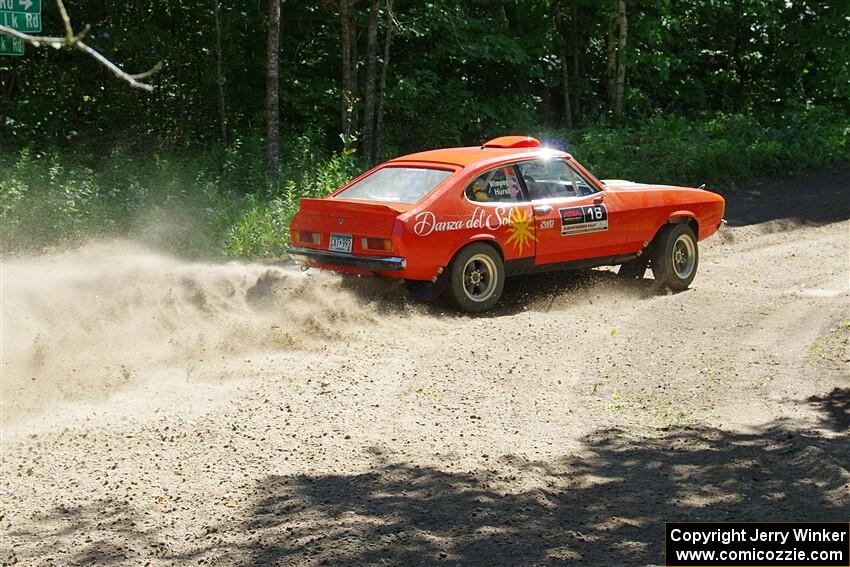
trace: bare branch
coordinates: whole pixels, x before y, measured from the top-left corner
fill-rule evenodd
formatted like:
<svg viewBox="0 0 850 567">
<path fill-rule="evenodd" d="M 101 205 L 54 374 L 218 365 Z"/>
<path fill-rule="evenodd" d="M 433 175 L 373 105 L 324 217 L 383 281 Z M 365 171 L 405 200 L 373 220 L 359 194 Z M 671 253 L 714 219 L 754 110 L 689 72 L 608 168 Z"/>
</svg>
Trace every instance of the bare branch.
<svg viewBox="0 0 850 567">
<path fill-rule="evenodd" d="M 74 35 L 70 20 L 64 5 L 63 0 L 56 0 L 57 5 L 59 9 L 61 17 L 63 21 L 66 32 L 67 41 L 71 44 L 73 40 Z"/>
<path fill-rule="evenodd" d="M 18 31 L 4 25 L 0 25 L 0 33 L 18 38 L 39 48 L 42 44 L 55 45 L 59 47 L 63 46 L 67 42 L 67 38 L 61 37 L 35 36 L 29 35 Z"/>
<path fill-rule="evenodd" d="M 138 75 L 130 75 L 122 70 L 98 52 L 87 45 L 80 41 L 75 41 L 72 46 L 91 56 L 107 68 L 117 77 L 129 83 L 131 86 L 145 90 L 149 92 L 153 90 L 153 86 L 137 81 L 135 77 Z M 158 70 L 161 65 L 158 62 L 155 67 L 150 70 L 140 74 L 142 78 L 149 76 Z"/>
<path fill-rule="evenodd" d="M 152 68 L 144 72 L 136 74 L 130 75 L 133 79 L 140 80 L 147 78 L 159 71 L 162 67 L 162 62 L 160 61 L 155 64 Z"/>
<path fill-rule="evenodd" d="M 66 34 L 65 37 L 39 36 L 26 34 L 7 26 L 0 25 L 0 33 L 19 39 L 36 47 L 48 45 L 57 49 L 63 47 L 75 48 L 92 57 L 105 67 L 117 77 L 132 86 L 149 92 L 153 90 L 153 86 L 140 81 L 149 77 L 161 69 L 162 63 L 158 62 L 154 67 L 144 72 L 136 74 L 131 74 L 124 71 L 100 53 L 86 44 L 82 40 L 90 30 L 88 23 L 81 32 L 75 34 L 71 22 L 64 5 L 63 0 L 56 0 L 63 21 Z"/>
</svg>

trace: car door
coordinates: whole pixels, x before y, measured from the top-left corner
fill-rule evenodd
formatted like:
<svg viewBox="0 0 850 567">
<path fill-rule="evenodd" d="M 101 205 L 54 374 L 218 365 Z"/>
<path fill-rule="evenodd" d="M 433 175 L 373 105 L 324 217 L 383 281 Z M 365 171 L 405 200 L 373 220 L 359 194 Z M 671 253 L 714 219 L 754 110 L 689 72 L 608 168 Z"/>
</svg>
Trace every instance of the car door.
<svg viewBox="0 0 850 567">
<path fill-rule="evenodd" d="M 624 249 L 627 236 L 619 222 L 622 209 L 616 194 L 604 191 L 586 179 L 564 159 L 552 158 L 521 162 L 518 167 L 531 200 L 537 235 L 535 265 L 558 263 L 617 255 Z"/>
<path fill-rule="evenodd" d="M 462 225 L 468 230 L 468 238 L 475 240 L 482 238 L 495 240 L 501 248 L 505 261 L 532 258 L 535 253 L 535 223 L 529 200 L 524 192 L 516 167 L 512 163 L 486 170 L 468 184 L 464 192 L 465 198 L 473 207 L 471 215 Z"/>
</svg>

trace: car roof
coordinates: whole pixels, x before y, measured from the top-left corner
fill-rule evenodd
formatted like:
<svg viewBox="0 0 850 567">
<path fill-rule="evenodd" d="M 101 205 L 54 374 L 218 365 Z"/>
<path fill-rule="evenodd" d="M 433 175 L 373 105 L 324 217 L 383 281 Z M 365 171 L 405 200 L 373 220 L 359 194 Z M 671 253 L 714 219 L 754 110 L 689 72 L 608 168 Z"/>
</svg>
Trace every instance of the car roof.
<svg viewBox="0 0 850 567">
<path fill-rule="evenodd" d="M 498 148 L 478 146 L 467 147 L 447 148 L 431 150 L 405 155 L 395 158 L 389 162 L 425 162 L 447 164 L 465 167 L 481 165 L 485 166 L 492 162 L 499 162 L 550 157 L 570 157 L 566 153 L 555 149 L 542 147 L 520 148 Z"/>
</svg>

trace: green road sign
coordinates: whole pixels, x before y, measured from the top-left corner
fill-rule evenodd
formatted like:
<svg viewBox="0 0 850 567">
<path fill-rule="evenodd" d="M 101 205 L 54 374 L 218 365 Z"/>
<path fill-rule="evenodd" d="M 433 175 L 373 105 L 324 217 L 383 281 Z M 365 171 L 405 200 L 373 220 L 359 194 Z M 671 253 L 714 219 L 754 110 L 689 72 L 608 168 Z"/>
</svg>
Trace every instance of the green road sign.
<svg viewBox="0 0 850 567">
<path fill-rule="evenodd" d="M 40 14 L 42 10 L 41 0 L 0 0 L 0 11 L 22 12 L 29 13 L 35 13 Z"/>
<path fill-rule="evenodd" d="M 41 0 L 0 0 L 0 24 L 18 31 L 26 33 L 37 33 L 42 31 Z M 24 55 L 24 41 L 8 36 L 0 33 L 0 55 Z"/>
<path fill-rule="evenodd" d="M 0 55 L 24 55 L 24 42 L 20 39 L 11 37 L 4 34 L 0 34 Z"/>
<path fill-rule="evenodd" d="M 25 33 L 36 33 L 42 31 L 41 14 L 35 13 L 12 11 L 4 11 L 0 10 L 0 24 Z"/>
</svg>

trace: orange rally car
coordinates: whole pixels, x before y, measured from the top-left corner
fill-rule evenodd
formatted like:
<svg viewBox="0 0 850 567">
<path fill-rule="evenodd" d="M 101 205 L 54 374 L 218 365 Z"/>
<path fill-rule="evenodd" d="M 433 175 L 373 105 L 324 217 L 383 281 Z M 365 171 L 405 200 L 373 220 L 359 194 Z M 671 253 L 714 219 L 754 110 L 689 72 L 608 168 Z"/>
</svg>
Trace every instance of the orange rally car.
<svg viewBox="0 0 850 567">
<path fill-rule="evenodd" d="M 722 196 L 700 189 L 635 183 L 621 180 L 599 181 L 567 153 L 544 147 L 532 137 L 510 136 L 492 139 L 481 146 L 433 150 L 395 158 L 370 170 L 324 199 L 303 199 L 290 227 L 292 244 L 288 254 L 304 265 L 346 272 L 404 279 L 412 289 L 446 294 L 457 307 L 470 312 L 483 312 L 498 303 L 507 277 L 540 271 L 618 265 L 621 276 L 640 279 L 649 267 L 658 282 L 675 291 L 686 289 L 694 278 L 699 261 L 697 242 L 715 233 L 722 224 L 725 204 Z"/>
</svg>

